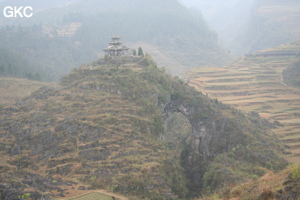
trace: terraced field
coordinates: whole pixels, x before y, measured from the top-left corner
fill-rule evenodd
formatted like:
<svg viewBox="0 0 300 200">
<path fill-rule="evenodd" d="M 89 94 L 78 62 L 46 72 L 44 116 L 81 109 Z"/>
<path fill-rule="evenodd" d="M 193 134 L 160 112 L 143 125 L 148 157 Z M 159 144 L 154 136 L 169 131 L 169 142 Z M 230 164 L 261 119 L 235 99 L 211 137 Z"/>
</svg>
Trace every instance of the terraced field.
<svg viewBox="0 0 300 200">
<path fill-rule="evenodd" d="M 223 68 L 198 68 L 189 72 L 185 78 L 189 84 L 212 98 L 216 98 L 224 103 L 232 105 L 239 109 L 246 111 L 257 111 L 261 116 L 280 125 L 274 131 L 290 149 L 291 154 L 286 156 L 288 160 L 300 164 L 300 89 L 289 87 L 282 80 L 282 73 L 285 68 L 300 59 L 299 54 L 292 51 L 298 52 L 300 49 L 300 42 L 285 45 L 272 49 L 263 51 L 256 54 L 241 57 L 232 64 Z"/>
<path fill-rule="evenodd" d="M 114 197 L 110 196 L 109 196 L 96 192 L 91 192 L 86 194 L 85 194 L 77 197 L 68 199 L 69 200 L 120 200 Z"/>
</svg>

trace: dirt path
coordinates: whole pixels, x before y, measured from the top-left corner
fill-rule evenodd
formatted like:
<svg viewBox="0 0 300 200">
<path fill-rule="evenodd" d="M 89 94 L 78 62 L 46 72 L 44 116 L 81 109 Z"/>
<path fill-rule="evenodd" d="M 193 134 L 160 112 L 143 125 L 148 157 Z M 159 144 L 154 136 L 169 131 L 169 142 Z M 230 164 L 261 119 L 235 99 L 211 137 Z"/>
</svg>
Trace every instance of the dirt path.
<svg viewBox="0 0 300 200">
<path fill-rule="evenodd" d="M 91 193 L 98 193 L 112 197 L 115 197 L 116 199 L 123 200 L 129 200 L 129 199 L 123 196 L 113 193 L 111 193 L 105 190 L 77 190 L 71 191 L 73 190 L 67 190 L 71 192 L 68 196 L 67 194 L 66 197 L 62 198 L 57 198 L 57 200 L 71 200 L 75 198 L 79 198 L 83 196 L 87 195 Z"/>
<path fill-rule="evenodd" d="M 129 199 L 123 196 L 118 195 L 113 193 L 110 193 L 104 190 L 98 190 L 94 192 L 96 192 L 102 193 L 102 194 L 110 196 L 113 196 L 121 200 L 127 200 Z"/>
<path fill-rule="evenodd" d="M 280 83 L 286 87 L 289 87 L 284 83 L 283 79 L 283 77 L 282 73 L 277 73 L 280 77 Z"/>
</svg>

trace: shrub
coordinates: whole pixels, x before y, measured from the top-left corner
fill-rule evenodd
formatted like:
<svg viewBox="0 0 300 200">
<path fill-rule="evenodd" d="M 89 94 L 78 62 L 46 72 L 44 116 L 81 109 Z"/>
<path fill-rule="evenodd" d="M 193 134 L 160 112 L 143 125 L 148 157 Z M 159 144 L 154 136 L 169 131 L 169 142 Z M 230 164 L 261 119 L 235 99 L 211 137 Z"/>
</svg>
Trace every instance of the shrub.
<svg viewBox="0 0 300 200">
<path fill-rule="evenodd" d="M 291 164 L 291 171 L 292 169 L 291 175 L 292 179 L 296 179 L 300 177 L 300 170 L 298 165 L 297 164 L 293 164 L 292 166 Z"/>
<path fill-rule="evenodd" d="M 31 194 L 30 193 L 26 193 L 22 195 L 19 195 L 19 198 L 24 199 L 30 199 L 31 198 Z"/>
</svg>

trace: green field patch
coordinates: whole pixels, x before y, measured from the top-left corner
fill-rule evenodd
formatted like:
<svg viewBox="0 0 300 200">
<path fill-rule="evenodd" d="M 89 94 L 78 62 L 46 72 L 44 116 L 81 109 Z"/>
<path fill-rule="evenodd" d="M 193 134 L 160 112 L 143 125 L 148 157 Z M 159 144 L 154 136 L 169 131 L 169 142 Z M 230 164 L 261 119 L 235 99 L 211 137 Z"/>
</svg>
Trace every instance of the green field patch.
<svg viewBox="0 0 300 200">
<path fill-rule="evenodd" d="M 76 197 L 72 198 L 67 199 L 69 200 L 112 200 L 114 199 L 110 196 L 105 195 L 97 192 L 92 192 L 90 193 Z M 115 199 L 117 199 L 116 197 Z"/>
<path fill-rule="evenodd" d="M 280 138 L 283 140 L 294 139 L 299 139 L 300 138 L 300 134 L 294 134 L 296 135 L 291 135 Z"/>
<path fill-rule="evenodd" d="M 208 81 L 205 82 L 208 83 L 226 83 L 230 82 L 234 83 L 247 82 L 251 82 L 253 78 L 221 78 L 223 79 L 219 78 L 221 79 L 212 79 Z"/>
<path fill-rule="evenodd" d="M 280 140 L 286 143 L 296 143 L 300 142 L 300 137 L 296 137 L 298 138 L 284 139 L 282 139 Z"/>
<path fill-rule="evenodd" d="M 300 143 L 291 143 L 293 144 L 288 144 L 289 148 L 293 150 L 298 149 L 300 149 Z"/>
<path fill-rule="evenodd" d="M 283 112 L 290 113 L 294 113 L 296 111 L 300 111 L 300 107 L 295 107 L 291 109 L 287 109 L 283 110 Z"/>
<path fill-rule="evenodd" d="M 224 85 L 214 85 L 212 86 L 203 87 L 206 89 L 204 90 L 235 90 L 239 87 Z"/>
<path fill-rule="evenodd" d="M 258 108 L 262 111 L 269 110 L 269 109 L 273 109 L 274 108 L 270 105 L 264 105 L 260 108 Z"/>
<path fill-rule="evenodd" d="M 286 137 L 291 136 L 298 135 L 300 138 L 300 131 L 296 131 L 298 132 L 291 132 L 285 133 L 285 136 L 288 136 Z"/>
<path fill-rule="evenodd" d="M 253 72 L 249 73 L 223 73 L 217 74 L 205 75 L 205 77 L 218 78 L 222 79 L 223 78 L 234 78 L 238 77 L 241 78 L 254 77 L 252 76 L 256 75 L 256 73 L 252 73 Z"/>
<path fill-rule="evenodd" d="M 295 118 L 293 119 L 289 119 L 281 120 L 282 123 L 286 123 L 295 124 L 295 126 L 300 125 L 300 121 L 299 118 Z"/>
<path fill-rule="evenodd" d="M 281 86 L 282 88 L 282 84 L 279 82 L 273 81 L 269 81 L 267 80 L 265 81 L 256 82 L 252 85 L 257 85 L 261 87 L 263 86 L 270 87 L 274 88 L 275 87 Z"/>
<path fill-rule="evenodd" d="M 255 77 L 257 81 L 267 80 L 271 81 L 270 80 L 276 81 L 279 77 L 280 78 L 277 74 L 277 76 L 271 75 L 265 76 L 267 75 L 259 75 L 255 76 Z"/>
</svg>

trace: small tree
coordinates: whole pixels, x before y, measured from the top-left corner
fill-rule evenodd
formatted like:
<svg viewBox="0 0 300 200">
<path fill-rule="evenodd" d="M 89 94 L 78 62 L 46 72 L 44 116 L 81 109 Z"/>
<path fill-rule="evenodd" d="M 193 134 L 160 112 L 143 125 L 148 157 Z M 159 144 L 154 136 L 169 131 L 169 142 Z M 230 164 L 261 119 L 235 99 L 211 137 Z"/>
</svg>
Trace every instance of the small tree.
<svg viewBox="0 0 300 200">
<path fill-rule="evenodd" d="M 138 50 L 138 56 L 144 56 L 144 55 L 143 51 L 141 47 L 139 47 Z"/>
<path fill-rule="evenodd" d="M 104 57 L 105 62 L 108 62 L 109 61 L 109 57 L 106 53 Z"/>
<path fill-rule="evenodd" d="M 0 65 L 0 75 L 4 75 L 5 71 L 5 67 L 2 65 Z"/>
<path fill-rule="evenodd" d="M 134 48 L 132 52 L 133 56 L 136 56 L 137 54 L 136 50 Z"/>
<path fill-rule="evenodd" d="M 35 73 L 34 77 L 33 75 L 33 80 L 40 81 L 42 81 L 42 77 L 41 77 L 40 73 L 36 72 L 38 73 Z"/>
<path fill-rule="evenodd" d="M 26 76 L 28 80 L 33 80 L 34 75 L 33 77 L 32 73 L 28 72 L 30 73 L 26 73 Z"/>
</svg>

